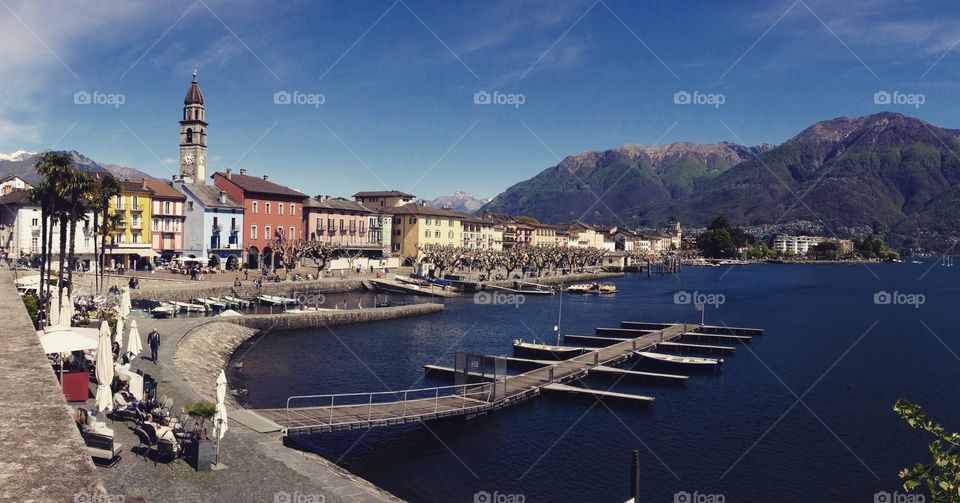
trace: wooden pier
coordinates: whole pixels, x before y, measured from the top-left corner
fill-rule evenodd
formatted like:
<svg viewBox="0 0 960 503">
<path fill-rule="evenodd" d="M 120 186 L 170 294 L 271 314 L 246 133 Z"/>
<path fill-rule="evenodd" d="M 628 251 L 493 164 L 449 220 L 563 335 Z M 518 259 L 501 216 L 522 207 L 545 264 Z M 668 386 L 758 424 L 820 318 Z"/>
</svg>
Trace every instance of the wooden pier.
<svg viewBox="0 0 960 503">
<path fill-rule="evenodd" d="M 637 353 L 653 351 L 658 344 L 678 343 L 682 337 L 691 336 L 734 338 L 741 342 L 749 342 L 750 336 L 746 335 L 701 333 L 697 324 L 670 324 L 639 322 L 622 322 L 621 327 L 631 330 L 629 338 L 592 336 L 604 340 L 605 346 L 596 348 L 582 348 L 584 353 L 564 360 L 550 360 L 531 358 L 501 357 L 509 367 L 530 369 L 515 375 L 490 376 L 472 371 L 466 377 L 481 383 L 383 392 L 294 396 L 287 399 L 287 407 L 252 411 L 279 425 L 285 436 L 406 424 L 448 417 L 473 418 L 539 395 L 543 391 L 563 392 L 593 396 L 599 399 L 631 400 L 650 403 L 651 397 L 573 387 L 565 384 L 583 378 L 590 374 L 614 376 L 619 379 L 634 378 L 665 380 L 672 383 L 686 383 L 688 376 L 621 369 L 613 366 L 635 357 Z M 455 375 L 454 368 L 426 364 L 425 371 L 446 376 Z M 698 346 L 719 349 L 725 346 Z M 590 336 L 566 336 L 585 338 Z"/>
</svg>

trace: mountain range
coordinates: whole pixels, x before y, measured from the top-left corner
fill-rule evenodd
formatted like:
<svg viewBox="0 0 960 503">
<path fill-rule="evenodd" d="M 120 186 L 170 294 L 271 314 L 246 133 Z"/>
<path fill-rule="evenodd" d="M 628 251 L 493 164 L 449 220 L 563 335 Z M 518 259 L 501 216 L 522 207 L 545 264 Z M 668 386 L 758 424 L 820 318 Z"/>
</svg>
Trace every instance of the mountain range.
<svg viewBox="0 0 960 503">
<path fill-rule="evenodd" d="M 648 147 L 628 144 L 611 150 L 587 152 L 563 159 L 559 164 L 507 189 L 480 210 L 502 211 L 534 217 L 544 222 L 579 221 L 636 226 L 660 226 L 673 217 L 687 225 L 702 226 L 721 214 L 736 225 L 760 225 L 805 220 L 821 223 L 830 234 L 840 235 L 843 228 L 865 227 L 877 233 L 896 235 L 905 242 L 922 232 L 941 237 L 960 234 L 960 131 L 941 128 L 902 114 L 886 112 L 857 118 L 842 117 L 818 122 L 781 145 L 744 146 L 728 143 L 706 144 L 678 143 Z"/>
<path fill-rule="evenodd" d="M 32 184 L 39 183 L 39 178 L 35 169 L 38 153 L 22 150 L 8 154 L 0 153 L 0 179 L 13 175 L 17 176 Z M 101 164 L 76 151 L 67 151 L 78 168 L 84 171 L 96 173 L 109 173 L 121 179 L 139 180 L 143 178 L 152 179 L 153 177 L 137 169 L 110 164 Z"/>
<path fill-rule="evenodd" d="M 479 199 L 463 191 L 457 191 L 449 195 L 442 196 L 432 200 L 427 201 L 427 205 L 436 208 L 447 208 L 466 213 L 473 214 L 491 200 L 487 199 Z"/>
</svg>

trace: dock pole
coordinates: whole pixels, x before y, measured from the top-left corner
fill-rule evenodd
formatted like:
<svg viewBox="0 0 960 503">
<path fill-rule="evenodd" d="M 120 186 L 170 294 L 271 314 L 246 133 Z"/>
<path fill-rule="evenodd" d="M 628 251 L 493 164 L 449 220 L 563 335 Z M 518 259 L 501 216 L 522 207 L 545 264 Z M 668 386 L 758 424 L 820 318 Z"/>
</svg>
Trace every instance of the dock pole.
<svg viewBox="0 0 960 503">
<path fill-rule="evenodd" d="M 631 486 L 631 495 L 633 503 L 640 503 L 640 477 L 639 454 L 639 450 L 633 450 L 632 454 L 631 473 L 631 478 L 630 482 Z"/>
</svg>

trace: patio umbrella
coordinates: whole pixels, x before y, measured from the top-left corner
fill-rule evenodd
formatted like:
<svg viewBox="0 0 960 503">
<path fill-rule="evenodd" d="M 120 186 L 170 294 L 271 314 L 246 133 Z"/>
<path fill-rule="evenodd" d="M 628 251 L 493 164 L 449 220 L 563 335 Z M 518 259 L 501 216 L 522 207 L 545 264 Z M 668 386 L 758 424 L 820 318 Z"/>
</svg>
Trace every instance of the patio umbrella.
<svg viewBox="0 0 960 503">
<path fill-rule="evenodd" d="M 222 369 L 216 381 L 216 394 L 217 400 L 216 409 L 216 413 L 214 417 L 214 422 L 217 427 L 217 444 L 216 463 L 219 467 L 220 442 L 228 428 L 227 419 L 227 411 L 225 405 L 226 385 L 227 383 L 224 371 Z"/>
<path fill-rule="evenodd" d="M 122 348 L 123 344 L 124 319 L 125 318 L 120 317 L 122 318 L 117 318 L 116 327 L 116 331 L 113 340 L 118 343 Z"/>
<path fill-rule="evenodd" d="M 120 318 L 126 318 L 130 315 L 131 311 L 131 301 L 130 296 L 129 289 L 125 288 L 122 292 L 120 302 Z"/>
<path fill-rule="evenodd" d="M 98 382 L 98 386 L 96 394 L 96 406 L 102 412 L 113 410 L 113 403 L 110 385 L 114 376 L 114 368 L 112 358 L 110 335 L 110 330 L 107 322 L 103 321 L 100 328 L 95 374 Z"/>
<path fill-rule="evenodd" d="M 59 325 L 70 326 L 71 319 L 74 313 L 73 302 L 71 298 L 65 294 L 62 303 L 60 301 L 60 297 L 58 294 L 54 294 L 51 298 L 50 305 L 50 321 L 51 325 Z"/>
<path fill-rule="evenodd" d="M 61 355 L 60 366 L 60 380 L 63 387 L 63 360 L 72 352 L 98 348 L 99 341 L 98 334 L 96 329 L 80 328 L 75 328 L 67 326 L 56 325 L 37 332 L 45 353 L 50 354 L 55 353 Z"/>
<path fill-rule="evenodd" d="M 130 330 L 128 335 L 127 352 L 130 356 L 131 360 L 139 356 L 143 348 L 138 329 L 136 320 L 132 320 Z"/>
</svg>

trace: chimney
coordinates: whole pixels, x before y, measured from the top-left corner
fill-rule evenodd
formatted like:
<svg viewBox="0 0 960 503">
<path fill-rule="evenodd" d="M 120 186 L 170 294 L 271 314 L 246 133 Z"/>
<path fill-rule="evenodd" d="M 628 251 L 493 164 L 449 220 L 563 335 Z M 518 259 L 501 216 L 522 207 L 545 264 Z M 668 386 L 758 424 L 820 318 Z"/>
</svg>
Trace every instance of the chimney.
<svg viewBox="0 0 960 503">
<path fill-rule="evenodd" d="M 145 190 L 147 189 L 147 183 L 145 178 L 143 178 L 141 184 L 141 188 Z"/>
<path fill-rule="evenodd" d="M 269 180 L 269 176 L 266 174 L 263 175 L 263 180 L 266 181 L 268 181 Z"/>
<path fill-rule="evenodd" d="M 240 170 L 239 168 L 239 174 L 242 175 L 246 175 L 246 169 L 241 168 Z"/>
<path fill-rule="evenodd" d="M 226 171 L 226 178 L 229 179 L 227 180 L 232 179 L 232 170 L 231 168 L 227 168 Z"/>
<path fill-rule="evenodd" d="M 177 181 L 178 176 L 177 174 L 173 174 L 172 177 L 172 181 Z"/>
</svg>

